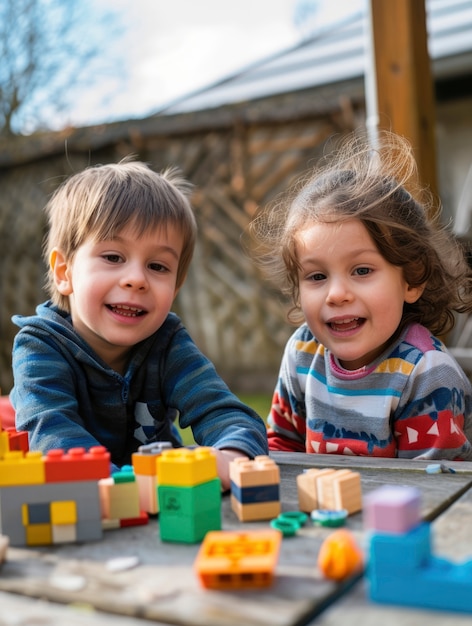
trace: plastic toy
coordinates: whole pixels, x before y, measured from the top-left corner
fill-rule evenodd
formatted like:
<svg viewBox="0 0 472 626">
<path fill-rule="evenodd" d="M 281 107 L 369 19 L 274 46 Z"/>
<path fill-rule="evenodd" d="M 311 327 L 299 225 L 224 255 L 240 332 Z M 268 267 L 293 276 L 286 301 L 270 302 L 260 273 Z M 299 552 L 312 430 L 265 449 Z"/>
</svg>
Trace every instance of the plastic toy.
<svg viewBox="0 0 472 626">
<path fill-rule="evenodd" d="M 31 546 L 101 539 L 106 524 L 113 522 L 118 526 L 144 523 L 148 520 L 139 509 L 138 490 L 131 467 L 127 475 L 127 484 L 117 485 L 115 479 L 110 477 L 110 455 L 104 447 L 96 446 L 87 452 L 80 447 L 67 451 L 53 450 L 43 457 L 41 452 L 24 452 L 18 450 L 3 452 L 0 461 L 0 532 L 8 536 L 12 546 Z M 114 493 L 108 495 L 107 507 L 100 501 L 98 484 L 102 481 L 111 481 Z"/>
<path fill-rule="evenodd" d="M 326 538 L 321 547 L 318 557 L 318 566 L 324 576 L 332 580 L 341 581 L 351 576 L 356 573 L 361 573 L 363 566 L 363 554 L 358 546 L 354 537 L 347 529 L 341 529 L 334 532 Z"/>
<path fill-rule="evenodd" d="M 376 602 L 469 613 L 472 613 L 472 560 L 456 563 L 434 556 L 432 550 L 431 525 L 420 521 L 419 516 L 419 495 L 409 487 L 385 487 L 372 493 L 366 499 L 367 527 L 370 533 L 367 571 L 368 591 L 369 597 Z"/>
<path fill-rule="evenodd" d="M 251 461 L 244 458 L 237 458 L 230 463 L 231 497 L 232 508 L 240 521 L 249 521 L 270 519 L 279 516 L 281 508 L 279 492 L 280 484 L 280 474 L 279 469 L 275 462 L 266 455 L 260 455 Z"/>
<path fill-rule="evenodd" d="M 132 463 L 138 487 L 140 507 L 141 510 L 151 514 L 157 514 L 159 510 L 157 495 L 158 476 L 157 475 L 157 460 L 164 450 L 173 448 L 170 442 L 155 442 L 155 443 L 144 445 L 139 447 L 137 452 L 132 454 Z"/>
<path fill-rule="evenodd" d="M 230 590 L 267 587 L 273 583 L 274 573 L 277 564 L 282 534 L 276 530 L 258 531 L 245 533 L 228 531 L 210 532 L 206 535 L 194 563 L 194 569 L 202 586 L 209 589 Z"/>
<path fill-rule="evenodd" d="M 208 531 L 216 531 L 221 529 L 221 482 L 217 475 L 216 456 L 210 448 L 201 447 L 190 450 L 183 448 L 162 451 L 157 460 L 157 470 L 159 481 L 157 489 L 159 505 L 159 526 L 161 541 L 195 543 L 201 541 Z"/>
</svg>

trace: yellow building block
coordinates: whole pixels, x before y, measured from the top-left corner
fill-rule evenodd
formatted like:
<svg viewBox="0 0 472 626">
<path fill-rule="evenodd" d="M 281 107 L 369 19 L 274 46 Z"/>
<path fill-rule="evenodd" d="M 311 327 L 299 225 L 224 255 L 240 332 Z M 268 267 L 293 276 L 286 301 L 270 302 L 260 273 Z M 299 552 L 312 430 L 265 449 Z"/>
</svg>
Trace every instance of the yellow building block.
<svg viewBox="0 0 472 626">
<path fill-rule="evenodd" d="M 0 487 L 10 486 L 29 485 L 41 484 L 45 483 L 45 470 L 41 451 L 29 451 L 24 455 L 22 451 L 12 451 L 5 454 L 3 459 L 0 462 Z"/>
<path fill-rule="evenodd" d="M 9 452 L 9 437 L 7 432 L 5 431 L 0 431 L 0 460 L 3 459 L 6 453 Z"/>
<path fill-rule="evenodd" d="M 193 486 L 210 481 L 217 477 L 217 467 L 216 456 L 213 450 L 207 447 L 198 447 L 200 448 L 190 449 L 183 448 L 168 450 L 164 450 L 157 460 L 157 472 L 159 485 L 166 486 Z"/>
<path fill-rule="evenodd" d="M 105 478 L 98 481 L 102 519 L 119 519 L 136 518 L 140 516 L 139 495 L 137 481 L 117 483 L 111 478 Z"/>
<path fill-rule="evenodd" d="M 51 523 L 54 525 L 73 525 L 77 523 L 77 506 L 76 502 L 71 500 L 72 501 L 54 501 L 50 503 L 50 507 Z"/>
<path fill-rule="evenodd" d="M 230 464 L 230 480 L 239 487 L 251 487 L 263 485 L 271 485 L 280 483 L 280 473 L 279 468 L 275 462 L 268 456 L 264 455 L 260 455 L 251 460 L 240 457 L 233 460 Z"/>
<path fill-rule="evenodd" d="M 50 524 L 34 524 L 32 525 L 26 526 L 26 545 L 30 546 L 41 545 L 48 545 L 52 544 L 52 532 Z"/>
</svg>

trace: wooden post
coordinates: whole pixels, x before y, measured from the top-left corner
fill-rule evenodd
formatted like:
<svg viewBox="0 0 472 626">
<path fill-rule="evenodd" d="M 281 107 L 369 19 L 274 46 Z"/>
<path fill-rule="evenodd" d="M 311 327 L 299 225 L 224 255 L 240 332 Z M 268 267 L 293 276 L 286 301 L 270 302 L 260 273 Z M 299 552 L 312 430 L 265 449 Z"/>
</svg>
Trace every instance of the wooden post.
<svg viewBox="0 0 472 626">
<path fill-rule="evenodd" d="M 373 63 L 373 81 L 376 98 L 376 118 L 379 128 L 387 129 L 407 138 L 412 144 L 417 162 L 421 184 L 429 187 L 434 196 L 438 197 L 436 162 L 434 94 L 427 43 L 425 0 L 370 0 L 372 49 Z"/>
</svg>

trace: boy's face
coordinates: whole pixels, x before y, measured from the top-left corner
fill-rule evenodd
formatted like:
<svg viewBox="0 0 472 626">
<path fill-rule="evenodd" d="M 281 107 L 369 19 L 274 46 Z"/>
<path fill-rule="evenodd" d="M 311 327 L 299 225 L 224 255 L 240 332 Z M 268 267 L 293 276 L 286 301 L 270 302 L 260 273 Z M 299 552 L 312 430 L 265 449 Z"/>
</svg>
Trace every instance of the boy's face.
<svg viewBox="0 0 472 626">
<path fill-rule="evenodd" d="M 152 335 L 165 321 L 177 292 L 176 284 L 178 267 L 183 245 L 182 235 L 174 226 L 169 225 L 149 232 L 138 238 L 131 227 L 124 228 L 115 239 L 97 242 L 92 239 L 86 241 L 76 252 L 72 263 L 63 258 L 60 251 L 56 251 L 54 273 L 56 285 L 61 294 L 69 296 L 72 320 L 75 329 L 106 363 L 118 371 L 123 371 L 130 347 Z"/>
<path fill-rule="evenodd" d="M 404 279 L 402 269 L 389 263 L 381 254 L 361 221 L 354 219 L 339 223 L 315 223 L 307 225 L 297 236 L 296 251 L 300 265 L 299 278 L 300 304 L 306 321 L 317 340 L 331 351 L 345 369 L 353 370 L 368 365 L 384 351 L 399 325 L 402 318 L 404 302 L 413 303 L 422 295 L 423 287 L 410 287 Z"/>
</svg>

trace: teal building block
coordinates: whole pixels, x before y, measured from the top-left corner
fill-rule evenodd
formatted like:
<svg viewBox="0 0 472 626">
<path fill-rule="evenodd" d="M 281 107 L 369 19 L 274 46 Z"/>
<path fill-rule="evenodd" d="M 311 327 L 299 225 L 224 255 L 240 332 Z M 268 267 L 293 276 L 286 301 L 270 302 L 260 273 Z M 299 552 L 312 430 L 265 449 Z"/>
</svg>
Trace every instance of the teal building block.
<svg viewBox="0 0 472 626">
<path fill-rule="evenodd" d="M 368 590 L 369 597 L 375 602 L 447 611 L 472 613 L 472 560 L 461 563 L 454 563 L 442 558 L 431 555 L 431 526 L 425 523 L 404 534 L 382 533 L 373 533 L 370 538 L 367 572 Z"/>
</svg>

